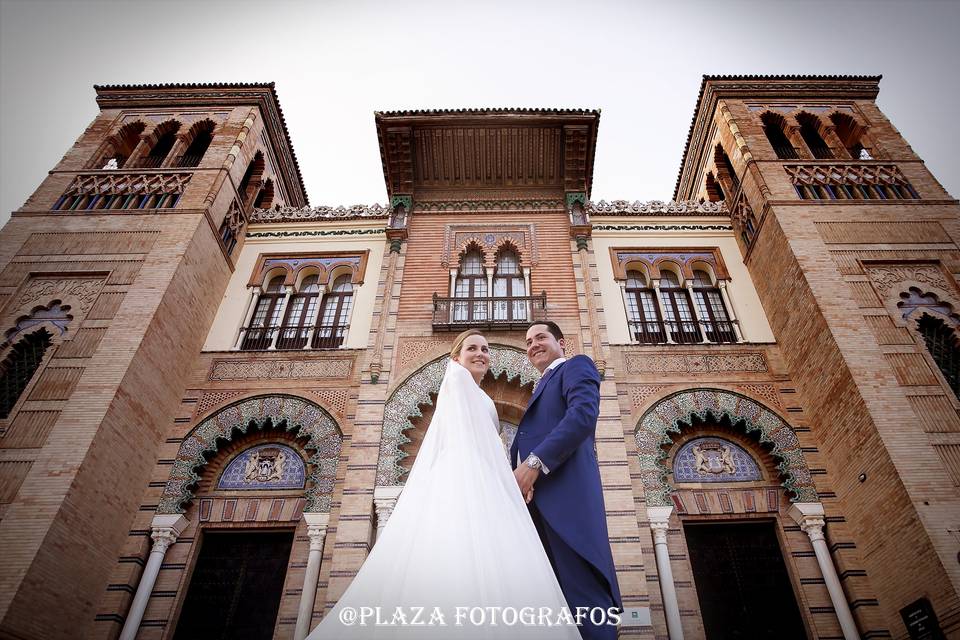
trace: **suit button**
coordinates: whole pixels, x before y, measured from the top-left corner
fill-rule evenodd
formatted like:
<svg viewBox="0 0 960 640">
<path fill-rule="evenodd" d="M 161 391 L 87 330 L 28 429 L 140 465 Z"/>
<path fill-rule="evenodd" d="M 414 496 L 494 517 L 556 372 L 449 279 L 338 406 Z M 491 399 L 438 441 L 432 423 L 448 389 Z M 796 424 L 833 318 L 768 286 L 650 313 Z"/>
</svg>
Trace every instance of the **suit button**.
<svg viewBox="0 0 960 640">
<path fill-rule="evenodd" d="M 520 435 L 524 435 L 524 432 L 522 431 L 518 431 L 517 434 Z"/>
</svg>

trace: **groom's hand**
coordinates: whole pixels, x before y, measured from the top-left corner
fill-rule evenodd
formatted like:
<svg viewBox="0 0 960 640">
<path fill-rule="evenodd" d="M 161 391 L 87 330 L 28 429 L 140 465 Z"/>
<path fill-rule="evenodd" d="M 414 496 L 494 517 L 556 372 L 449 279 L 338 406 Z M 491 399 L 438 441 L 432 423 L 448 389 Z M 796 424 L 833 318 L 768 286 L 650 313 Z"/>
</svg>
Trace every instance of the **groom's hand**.
<svg viewBox="0 0 960 640">
<path fill-rule="evenodd" d="M 517 468 L 514 473 L 516 479 L 522 495 L 523 495 L 526 503 L 531 502 L 533 495 L 533 486 L 540 473 L 540 470 L 532 468 L 525 464 L 521 464 Z"/>
</svg>

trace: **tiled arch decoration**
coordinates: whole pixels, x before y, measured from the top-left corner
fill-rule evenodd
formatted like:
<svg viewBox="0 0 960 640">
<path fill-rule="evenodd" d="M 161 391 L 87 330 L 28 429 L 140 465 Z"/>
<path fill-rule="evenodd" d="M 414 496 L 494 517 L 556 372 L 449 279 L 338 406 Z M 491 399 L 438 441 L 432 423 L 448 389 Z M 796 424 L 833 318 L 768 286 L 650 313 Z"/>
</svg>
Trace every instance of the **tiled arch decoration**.
<svg viewBox="0 0 960 640">
<path fill-rule="evenodd" d="M 388 400 L 385 406 L 377 474 L 377 486 L 390 486 L 404 484 L 407 471 L 398 464 L 407 454 L 399 448 L 410 441 L 403 432 L 413 427 L 410 418 L 422 416 L 418 406 L 425 404 L 432 404 L 431 395 L 438 392 L 449 360 L 449 355 L 445 355 L 425 365 L 400 384 Z M 518 379 L 521 386 L 538 381 L 541 375 L 530 363 L 523 351 L 509 346 L 490 344 L 490 370 L 495 378 L 505 373 L 508 381 Z"/>
<path fill-rule="evenodd" d="M 641 418 L 635 434 L 647 506 L 671 506 L 670 489 L 667 479 L 667 471 L 662 461 L 668 456 L 661 446 L 672 443 L 670 432 L 680 433 L 680 423 L 688 423 L 693 415 L 707 421 L 709 415 L 716 419 L 726 415 L 734 425 L 743 423 L 747 432 L 759 431 L 760 442 L 772 445 L 772 455 L 779 460 L 778 468 L 786 478 L 782 486 L 792 494 L 791 502 L 819 502 L 818 497 L 797 437 L 790 426 L 780 417 L 752 399 L 721 389 L 696 389 L 677 392 L 657 402 Z"/>
<path fill-rule="evenodd" d="M 231 440 L 235 430 L 246 434 L 251 425 L 262 429 L 268 422 L 276 428 L 283 424 L 287 431 L 293 431 L 300 437 L 309 438 L 305 448 L 315 451 L 306 463 L 313 466 L 308 481 L 306 512 L 328 512 L 343 438 L 337 423 L 327 412 L 312 402 L 297 397 L 281 395 L 268 395 L 246 399 L 226 407 L 200 422 L 181 443 L 157 510 L 161 514 L 185 513 L 184 505 L 194 497 L 190 488 L 201 479 L 195 470 L 207 463 L 206 453 L 216 452 L 222 442 Z"/>
</svg>

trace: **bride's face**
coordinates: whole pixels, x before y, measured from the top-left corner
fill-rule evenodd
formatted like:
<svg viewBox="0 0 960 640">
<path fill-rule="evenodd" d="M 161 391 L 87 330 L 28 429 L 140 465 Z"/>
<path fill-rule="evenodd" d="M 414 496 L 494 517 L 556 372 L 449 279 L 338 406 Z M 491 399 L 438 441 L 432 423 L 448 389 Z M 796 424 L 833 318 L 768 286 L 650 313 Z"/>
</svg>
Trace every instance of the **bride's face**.
<svg viewBox="0 0 960 640">
<path fill-rule="evenodd" d="M 460 354 L 453 359 L 461 364 L 471 373 L 478 384 L 489 368 L 489 347 L 487 341 L 483 336 L 477 335 L 472 335 L 467 337 L 462 346 Z"/>
</svg>

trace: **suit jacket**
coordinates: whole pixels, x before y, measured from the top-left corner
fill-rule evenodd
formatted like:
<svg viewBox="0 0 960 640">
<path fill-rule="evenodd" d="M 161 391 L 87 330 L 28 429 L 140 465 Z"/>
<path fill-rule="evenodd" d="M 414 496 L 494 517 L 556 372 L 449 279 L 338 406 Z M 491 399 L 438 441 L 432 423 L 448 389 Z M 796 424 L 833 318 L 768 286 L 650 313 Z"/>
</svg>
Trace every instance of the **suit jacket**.
<svg viewBox="0 0 960 640">
<path fill-rule="evenodd" d="M 600 475 L 594 449 L 596 424 L 599 413 L 599 396 L 600 378 L 592 359 L 579 354 L 545 373 L 531 398 L 511 448 L 511 465 L 516 468 L 518 454 L 522 462 L 532 451 L 550 471 L 537 479 L 533 499 L 541 514 L 553 530 L 573 549 L 596 568 L 607 580 L 614 602 L 623 608 L 610 547 Z"/>
</svg>

